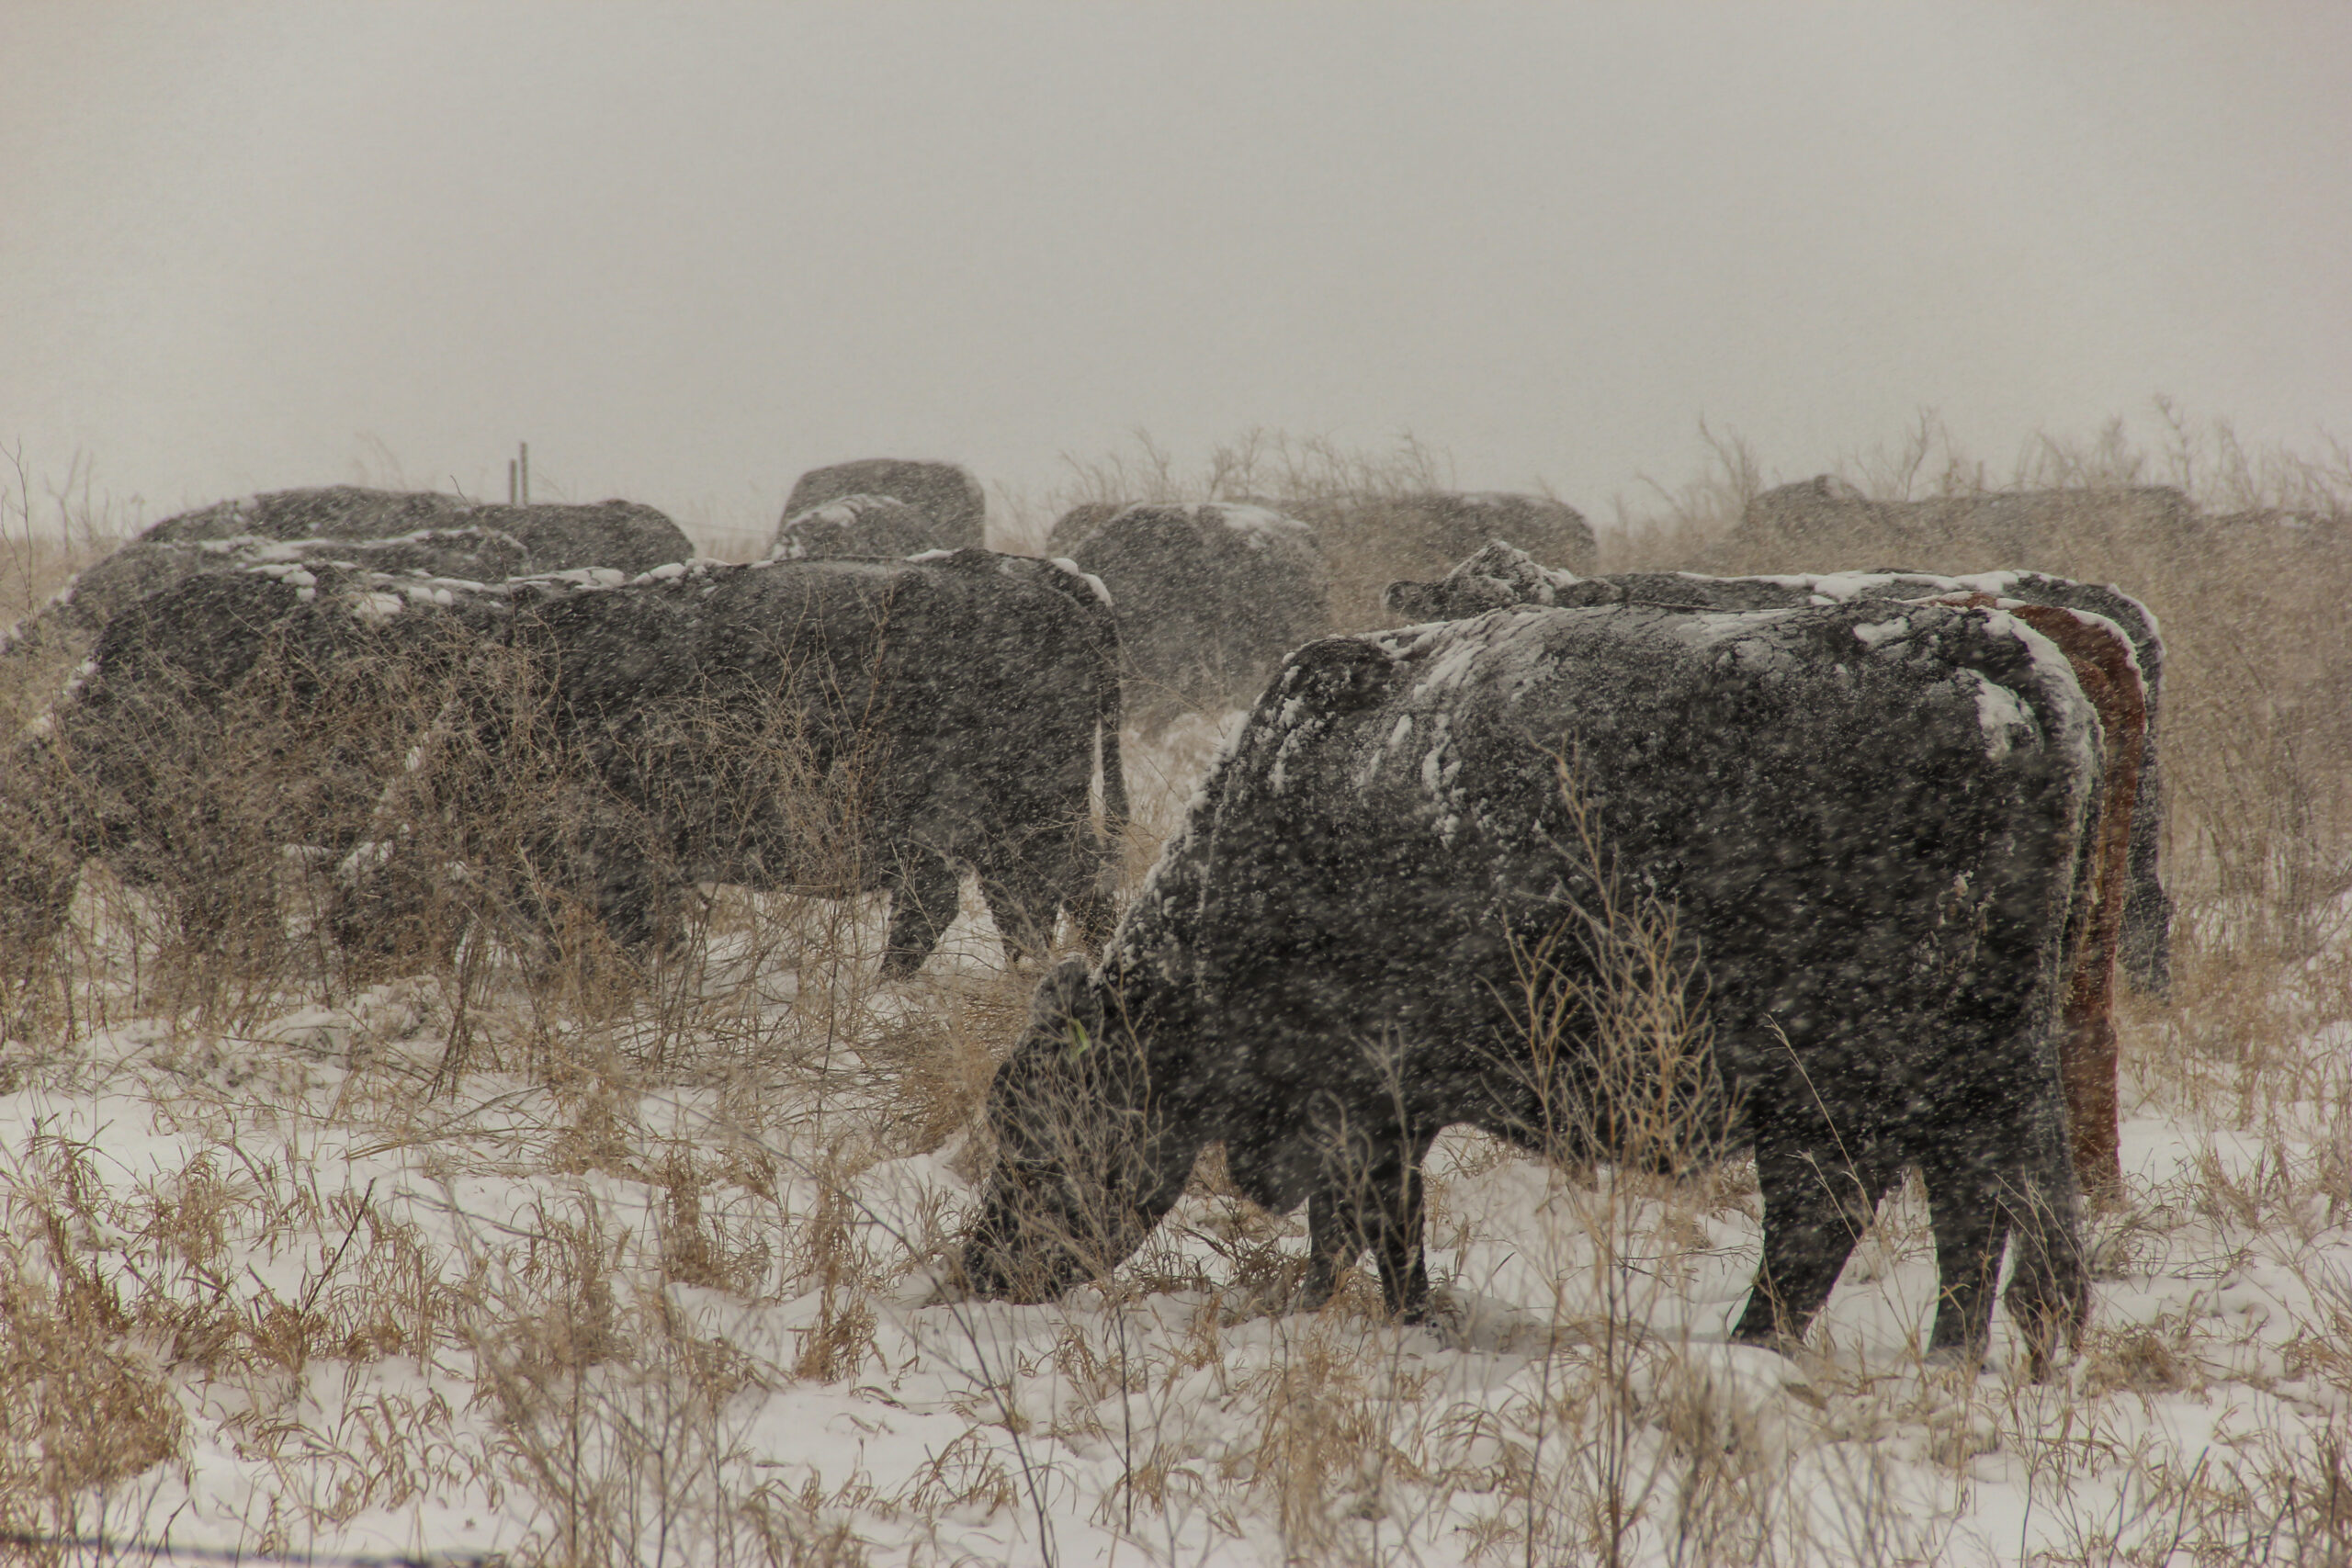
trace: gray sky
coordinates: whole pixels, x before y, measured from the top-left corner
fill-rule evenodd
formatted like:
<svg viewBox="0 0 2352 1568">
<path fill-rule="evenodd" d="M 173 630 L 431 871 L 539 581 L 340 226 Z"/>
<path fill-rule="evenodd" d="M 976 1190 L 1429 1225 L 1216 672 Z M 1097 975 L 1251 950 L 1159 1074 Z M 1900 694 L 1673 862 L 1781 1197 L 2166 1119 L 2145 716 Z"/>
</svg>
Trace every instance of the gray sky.
<svg viewBox="0 0 2352 1568">
<path fill-rule="evenodd" d="M 2352 437 L 2352 6 L 1045 6 L 120 5 L 0 2 L 0 440 L 52 477 L 84 453 L 105 491 L 144 498 L 147 516 L 247 490 L 383 476 L 500 495 L 514 440 L 574 499 L 627 493 L 707 525 L 761 526 L 803 467 L 867 454 L 956 457 L 990 480 L 1040 491 L 1141 427 L 1188 461 L 1253 424 L 1378 447 L 1406 431 L 1450 453 L 1465 486 L 1549 485 L 1589 512 L 1700 467 L 1699 418 L 1747 436 L 1776 476 L 1800 477 L 1894 437 L 1925 407 L 1998 465 L 2036 429 L 2077 437 L 2164 393 L 2258 440 Z"/>
</svg>

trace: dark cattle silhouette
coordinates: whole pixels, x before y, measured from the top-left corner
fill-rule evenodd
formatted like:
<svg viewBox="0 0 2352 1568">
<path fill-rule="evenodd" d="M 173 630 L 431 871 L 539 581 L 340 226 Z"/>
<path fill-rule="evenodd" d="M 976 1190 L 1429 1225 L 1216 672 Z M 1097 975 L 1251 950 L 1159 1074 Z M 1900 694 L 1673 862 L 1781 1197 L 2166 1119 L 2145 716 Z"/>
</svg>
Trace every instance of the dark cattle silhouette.
<svg viewBox="0 0 2352 1568">
<path fill-rule="evenodd" d="M 2015 570 L 2053 566 L 2087 551 L 2170 555 L 2195 550 L 2201 534 L 2200 514 L 2186 495 L 2172 487 L 2103 487 L 1977 493 L 1910 502 L 1876 501 L 1826 474 L 1764 491 L 1752 500 L 1721 547 L 1724 556 L 1749 565 L 1817 565 L 1825 548 L 1877 561 L 1984 562 Z"/>
<path fill-rule="evenodd" d="M 165 793 L 209 746 L 288 778 L 271 838 L 352 857 L 354 927 L 453 858 L 470 864 L 528 924 L 542 928 L 567 905 L 587 909 L 630 949 L 661 942 L 695 881 L 838 893 L 888 888 L 893 898 L 887 969 L 902 974 L 920 965 L 955 914 L 962 869 L 972 869 L 1010 949 L 1041 951 L 1063 906 L 1096 936 L 1108 926 L 1108 850 L 1124 818 L 1114 623 L 1087 582 L 1046 563 L 968 550 L 933 563 L 831 562 L 674 565 L 616 587 L 587 572 L 478 585 L 279 564 L 195 578 L 142 601 L 108 625 L 89 671 L 11 768 L 10 811 L 28 827 L 10 874 L 12 927 L 27 941 L 54 929 L 82 859 L 180 868 L 207 852 L 202 835 L 157 840 Z M 1099 738 L 1108 832 L 1097 834 L 1089 804 Z"/>
<path fill-rule="evenodd" d="M 173 887 L 188 904 L 192 929 L 226 931 L 286 844 L 347 852 L 364 834 L 379 795 L 433 718 L 474 646 L 497 633 L 505 603 L 476 583 L 358 570 L 322 560 L 295 559 L 197 573 L 132 600 L 109 619 L 68 689 L 0 761 L 0 929 L 18 953 L 45 945 L 62 925 L 84 862 L 96 857 L 130 885 Z"/>
<path fill-rule="evenodd" d="M 632 575 L 694 555 L 692 544 L 666 516 L 652 508 L 617 500 L 585 505 L 475 503 L 452 495 L 337 486 L 267 492 L 227 501 L 158 522 L 73 579 L 46 606 L 11 634 L 9 649 L 63 648 L 97 634 L 112 616 L 140 598 L 201 572 L 274 561 L 332 563 L 389 572 L 421 571 L 436 577 L 488 582 L 516 575 L 594 568 Z"/>
<path fill-rule="evenodd" d="M 962 467 L 950 463 L 886 458 L 850 461 L 803 472 L 788 497 L 782 514 L 786 523 L 816 507 L 854 495 L 888 496 L 915 508 L 932 519 L 935 531 L 922 547 L 950 549 L 981 547 L 985 542 L 986 498 L 977 479 Z"/>
<path fill-rule="evenodd" d="M 1071 506 L 1057 518 L 1049 532 L 1044 553 L 1050 558 L 1069 558 L 1077 547 L 1130 503 L 1112 502 L 1088 502 Z"/>
<path fill-rule="evenodd" d="M 1510 492 L 1422 491 L 1329 496 L 1276 503 L 1312 525 L 1333 579 L 1334 629 L 1363 629 L 1382 624 L 1377 613 L 1382 585 L 1396 577 L 1433 578 L 1494 539 L 1507 539 L 1549 566 L 1586 572 L 1597 563 L 1597 542 L 1588 524 L 1574 509 L 1547 497 Z"/>
<path fill-rule="evenodd" d="M 999 1153 L 960 1262 L 966 1285 L 984 1294 L 1041 1300 L 1126 1257 L 1177 1198 L 1202 1147 L 1221 1142 L 1236 1186 L 1272 1211 L 1309 1202 L 1311 1306 L 1364 1246 L 1376 1249 L 1387 1305 L 1411 1318 L 1428 1307 L 1417 1168 L 1438 1130 L 1459 1122 L 1568 1155 L 1626 1155 L 1583 999 L 1605 990 L 1595 912 L 1632 889 L 1673 911 L 1672 955 L 1731 1110 L 1730 1143 L 1755 1149 L 1764 1200 L 1764 1258 L 1735 1337 L 1767 1342 L 1804 1332 L 1878 1201 L 1905 1167 L 1924 1176 L 1941 1278 L 1931 1347 L 1963 1359 L 1984 1345 L 2004 1240 L 2019 1242 L 2008 1300 L 2037 1354 L 2080 1324 L 2087 1294 L 2055 1054 L 2060 959 L 2098 785 L 2096 716 L 2069 672 L 2010 616 L 1977 608 L 1866 603 L 1737 616 L 1632 608 L 1498 611 L 1473 620 L 1314 643 L 1291 657 L 1207 783 L 1092 972 L 1072 961 L 1048 975 L 988 1101 Z M 1556 1053 L 1531 1016 L 1553 1002 L 1567 1011 Z"/>
<path fill-rule="evenodd" d="M 868 558 L 900 558 L 936 548 L 939 530 L 929 515 L 904 502 L 885 496 L 857 494 L 825 502 L 786 519 L 779 527 L 769 554 L 775 558 L 796 559 Z"/>
<path fill-rule="evenodd" d="M 79 573 L 17 635 L 28 643 L 61 635 L 95 636 L 118 612 L 190 576 L 272 562 L 315 566 L 332 565 L 389 572 L 420 572 L 440 578 L 492 583 L 529 571 L 529 553 L 512 535 L 479 526 L 426 529 L 393 537 L 355 539 L 322 537 L 281 539 L 254 536 L 131 541 Z"/>
<path fill-rule="evenodd" d="M 1575 509 L 1549 497 L 1510 491 L 1421 491 L 1395 494 L 1366 494 L 1283 502 L 1284 509 L 1315 525 L 1326 551 L 1335 554 L 1374 541 L 1404 570 L 1420 563 L 1439 571 L 1495 538 L 1508 539 L 1546 564 L 1588 571 L 1597 560 L 1598 543 L 1588 522 Z"/>
<path fill-rule="evenodd" d="M 435 492 L 396 492 L 345 486 L 267 492 L 231 501 L 157 523 L 139 536 L 140 541 L 172 542 L 250 536 L 285 540 L 314 538 L 383 539 L 433 528 L 477 527 L 511 536 L 522 545 L 535 573 L 598 567 L 634 575 L 694 555 L 691 542 L 666 515 L 650 507 L 617 499 L 585 504 L 511 504 L 478 502 Z"/>
<path fill-rule="evenodd" d="M 2165 656 L 2156 620 L 2145 604 L 2119 588 L 2031 571 L 2005 571 L 1953 576 L 1911 571 L 1877 571 L 1723 577 L 1683 572 L 1621 573 L 1586 579 L 1544 567 L 1507 543 L 1498 542 L 1470 556 L 1437 582 L 1391 582 L 1383 601 L 1393 615 L 1411 621 L 1458 618 L 1511 604 L 1553 606 L 1634 604 L 1719 610 L 1769 609 L 1861 599 L 1904 599 L 1975 592 L 2103 616 L 2130 640 L 2144 691 L 2144 747 L 2131 818 L 2130 862 L 2119 940 L 2122 967 L 2137 989 L 2160 996 L 2168 990 L 2172 902 L 2160 878 L 2160 842 L 2165 807 L 2159 736 Z"/>
<path fill-rule="evenodd" d="M 1329 629 L 1327 579 L 1310 532 L 1304 524 L 1263 508 L 1232 503 L 1137 505 L 1121 509 L 1074 547 L 1068 558 L 1108 586 L 1115 608 L 1137 717 L 1149 724 L 1190 706 L 1227 705 L 1250 701 L 1285 652 Z"/>
</svg>

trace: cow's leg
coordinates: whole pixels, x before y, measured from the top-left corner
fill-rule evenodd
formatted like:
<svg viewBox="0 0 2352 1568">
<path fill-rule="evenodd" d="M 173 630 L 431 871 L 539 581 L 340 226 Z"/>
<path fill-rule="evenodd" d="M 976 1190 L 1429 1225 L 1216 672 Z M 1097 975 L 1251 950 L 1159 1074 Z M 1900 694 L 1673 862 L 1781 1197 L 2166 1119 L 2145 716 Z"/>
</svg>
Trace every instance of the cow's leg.
<svg viewBox="0 0 2352 1568">
<path fill-rule="evenodd" d="M 1385 1304 L 1391 1314 L 1408 1322 L 1420 1322 L 1428 1315 L 1430 1297 L 1424 1242 L 1425 1223 L 1419 1149 L 1393 1170 L 1384 1170 L 1378 1191 L 1385 1200 L 1375 1213 L 1378 1232 L 1375 1240 Z"/>
<path fill-rule="evenodd" d="M 1758 1154 L 1758 1177 L 1764 1201 L 1763 1257 L 1745 1310 L 1731 1334 L 1736 1342 L 1759 1344 L 1800 1342 L 1826 1301 L 1854 1247 L 1872 1219 L 1894 1172 L 1887 1162 L 1866 1157 L 1858 1167 L 1840 1159 L 1823 1161 L 1793 1149 Z"/>
<path fill-rule="evenodd" d="M 1939 1297 L 1928 1346 L 1930 1357 L 1977 1365 L 1989 1336 L 1996 1280 L 2012 1217 L 2000 1181 L 1986 1179 L 1981 1163 L 1923 1163 L 1922 1175 L 1928 1191 L 1937 1254 Z"/>
<path fill-rule="evenodd" d="M 1340 1278 L 1360 1255 L 1364 1244 L 1361 1223 L 1351 1200 L 1338 1188 L 1319 1186 L 1309 1198 L 1309 1264 L 1297 1298 L 1298 1311 L 1317 1312 L 1331 1299 Z"/>
<path fill-rule="evenodd" d="M 943 856 L 926 848 L 911 844 L 902 846 L 890 890 L 890 915 L 882 973 L 884 978 L 901 978 L 913 974 L 931 954 L 957 913 L 961 879 L 959 871 Z"/>
<path fill-rule="evenodd" d="M 1328 1303 L 1344 1272 L 1369 1246 L 1375 1253 L 1386 1311 L 1407 1321 L 1418 1321 L 1427 1314 L 1430 1290 L 1422 1239 L 1424 1215 L 1419 1164 L 1398 1160 L 1375 1167 L 1363 1184 L 1318 1188 L 1309 1198 L 1309 1263 L 1296 1303 L 1300 1311 L 1317 1311 Z"/>
<path fill-rule="evenodd" d="M 2029 1155 L 2027 1181 L 2009 1208 L 2015 1226 L 2011 1277 L 2005 1299 L 2028 1347 L 2030 1375 L 2038 1381 L 2046 1374 L 2051 1356 L 2060 1342 L 2077 1343 L 2089 1304 L 2089 1274 L 2081 1232 L 2081 1195 L 2059 1136 L 2052 1129 L 2036 1140 Z"/>
<path fill-rule="evenodd" d="M 1072 848 L 1067 859 L 1059 903 L 1068 911 L 1082 944 L 1091 952 L 1099 951 L 1112 934 L 1117 917 L 1117 861 L 1111 848 L 1096 841 L 1091 831 Z"/>
<path fill-rule="evenodd" d="M 1408 1321 L 1419 1321 L 1427 1312 L 1430 1292 L 1423 1244 L 1424 1213 L 1419 1163 L 1433 1135 L 1399 1136 L 1376 1153 L 1351 1144 L 1351 1165 L 1329 1177 L 1309 1198 L 1309 1265 L 1298 1299 L 1300 1310 L 1319 1310 L 1334 1293 L 1339 1279 L 1368 1247 L 1375 1253 L 1386 1311 Z"/>
<path fill-rule="evenodd" d="M 995 923 L 1009 961 L 1042 958 L 1049 952 L 1056 911 L 1056 894 L 1050 880 L 1019 859 L 1012 858 L 1005 864 L 981 866 L 979 879 L 983 897 Z"/>
</svg>

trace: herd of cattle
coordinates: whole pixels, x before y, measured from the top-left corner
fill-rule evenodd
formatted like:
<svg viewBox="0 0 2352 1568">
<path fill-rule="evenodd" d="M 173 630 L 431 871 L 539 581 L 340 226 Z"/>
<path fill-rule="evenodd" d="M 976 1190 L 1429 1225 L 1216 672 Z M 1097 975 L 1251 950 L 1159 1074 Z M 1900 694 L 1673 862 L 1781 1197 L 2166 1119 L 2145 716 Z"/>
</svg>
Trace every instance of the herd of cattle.
<svg viewBox="0 0 2352 1568">
<path fill-rule="evenodd" d="M 214 747 L 300 755 L 272 797 L 268 836 L 337 867 L 333 931 L 365 948 L 456 881 L 527 944 L 582 913 L 629 951 L 659 949 L 702 884 L 889 897 L 885 973 L 921 967 L 974 874 L 1009 953 L 1043 956 L 1064 913 L 1093 958 L 1052 967 L 987 1100 L 998 1154 L 958 1268 L 970 1291 L 1035 1301 L 1119 1264 L 1171 1205 L 1204 1146 L 1219 1143 L 1239 1190 L 1275 1211 L 1309 1204 L 1308 1307 L 1369 1247 L 1392 1312 L 1428 1313 L 1419 1168 L 1436 1134 L 1457 1122 L 1572 1158 L 1625 1158 L 1634 1101 L 1667 1094 L 1758 1162 L 1765 1253 L 1736 1338 L 1770 1344 L 1804 1335 L 1878 1201 L 1907 1168 L 1924 1178 L 1942 1285 L 1930 1348 L 1954 1358 L 1982 1351 L 2004 1246 L 2018 1242 L 2007 1298 L 2036 1359 L 2083 1320 L 2082 1196 L 2118 1190 L 2113 976 L 2156 994 L 2167 985 L 2169 905 L 2159 876 L 2161 645 L 2153 615 L 2121 590 L 2035 572 L 1592 576 L 1594 536 L 1572 509 L 1537 496 L 1445 495 L 1073 508 L 1037 558 L 986 550 L 980 489 L 954 465 L 871 460 L 804 475 L 764 561 L 701 561 L 668 518 L 638 505 L 501 506 L 345 488 L 265 494 L 164 521 L 92 568 L 11 635 L 5 657 L 87 658 L 0 768 L 0 940 L 26 964 L 62 929 L 85 861 L 150 884 L 204 863 L 209 824 L 178 800 Z M 1142 887 L 1118 906 L 1122 723 L 1256 697 Z M 1706 1047 L 1703 1086 L 1635 1081 L 1600 1061 L 1620 951 L 1610 922 L 1629 900 L 1669 914 L 1639 963 L 1685 995 Z M 1916 517 L 1815 480 L 1759 497 L 1741 526 L 1756 540 L 1860 528 L 1917 558 L 1962 517 Z M 1335 636 L 1329 563 L 1372 536 L 1426 574 L 1388 586 L 1389 629 Z M 2026 530 L 2031 496 L 1984 498 L 1981 525 Z"/>
</svg>

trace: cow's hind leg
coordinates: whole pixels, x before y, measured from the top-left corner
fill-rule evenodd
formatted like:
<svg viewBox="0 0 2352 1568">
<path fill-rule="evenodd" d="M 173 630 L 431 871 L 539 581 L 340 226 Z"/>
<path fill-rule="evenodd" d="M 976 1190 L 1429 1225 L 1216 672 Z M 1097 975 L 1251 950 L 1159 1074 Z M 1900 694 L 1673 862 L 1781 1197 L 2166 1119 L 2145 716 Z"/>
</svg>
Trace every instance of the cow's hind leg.
<svg viewBox="0 0 2352 1568">
<path fill-rule="evenodd" d="M 2027 1179 L 2007 1206 L 2015 1226 L 2011 1274 L 2005 1300 L 2029 1349 L 2029 1374 L 2038 1382 L 2046 1375 L 2052 1354 L 2061 1342 L 2076 1344 L 2086 1318 L 2089 1303 L 2089 1275 L 2081 1230 L 2081 1196 L 2057 1132 L 2046 1129 L 2029 1154 Z"/>
<path fill-rule="evenodd" d="M 1981 1165 L 1938 1163 L 1923 1167 L 1937 1253 L 1939 1297 L 1929 1340 L 1929 1358 L 1974 1367 L 1979 1364 L 1989 1336 L 1996 1280 L 2012 1217 L 1998 1179 L 1988 1179 Z"/>
<path fill-rule="evenodd" d="M 915 973 L 934 950 L 957 912 L 961 883 L 960 872 L 944 857 L 925 847 L 903 846 L 890 890 L 890 916 L 881 975 L 888 979 L 902 978 Z"/>
<path fill-rule="evenodd" d="M 997 926 L 1008 960 L 1042 958 L 1049 951 L 1054 926 L 1057 899 L 1049 880 L 1017 860 L 1008 866 L 982 866 L 979 878 L 982 896 Z"/>
<path fill-rule="evenodd" d="M 1737 1342 L 1770 1345 L 1799 1343 L 1826 1300 L 1852 1249 L 1871 1221 L 1895 1171 L 1887 1162 L 1869 1158 L 1854 1166 L 1842 1160 L 1822 1161 L 1795 1151 L 1758 1155 L 1758 1177 L 1764 1201 L 1763 1256 L 1747 1303 L 1731 1336 Z"/>
<path fill-rule="evenodd" d="M 1368 1151 L 1351 1150 L 1360 1159 L 1316 1190 L 1309 1198 L 1309 1263 L 1297 1302 L 1301 1310 L 1317 1311 L 1330 1300 L 1340 1276 L 1368 1247 L 1374 1251 L 1387 1312 L 1411 1323 L 1426 1317 L 1430 1295 L 1423 1239 L 1425 1224 L 1420 1162 L 1434 1134 L 1419 1134 L 1397 1142 L 1363 1160 Z"/>
</svg>

